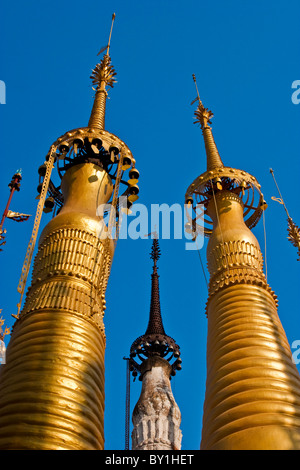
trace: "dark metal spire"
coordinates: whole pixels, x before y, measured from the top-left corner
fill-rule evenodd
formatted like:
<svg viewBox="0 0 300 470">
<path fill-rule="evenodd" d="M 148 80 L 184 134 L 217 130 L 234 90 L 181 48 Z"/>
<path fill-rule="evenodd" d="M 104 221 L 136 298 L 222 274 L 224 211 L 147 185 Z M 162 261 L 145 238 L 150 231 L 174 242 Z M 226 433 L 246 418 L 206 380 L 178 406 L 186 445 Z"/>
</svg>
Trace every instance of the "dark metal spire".
<svg viewBox="0 0 300 470">
<path fill-rule="evenodd" d="M 159 287 L 159 276 L 157 272 L 157 262 L 161 254 L 158 241 L 157 233 L 153 240 L 150 256 L 153 261 L 153 271 L 151 277 L 152 278 L 151 293 L 150 310 L 148 326 L 145 334 L 135 340 L 130 349 L 130 355 L 129 364 L 134 376 L 137 376 L 140 372 L 142 363 L 146 361 L 150 357 L 159 356 L 165 359 L 170 363 L 172 362 L 172 368 L 171 375 L 175 375 L 176 371 L 181 369 L 180 348 L 172 338 L 166 335 L 163 324 L 161 313 Z"/>
<path fill-rule="evenodd" d="M 151 276 L 152 279 L 151 294 L 150 313 L 148 326 L 145 335 L 154 334 L 160 334 L 165 335 L 165 331 L 163 325 L 161 314 L 160 302 L 159 285 L 159 276 L 157 272 L 157 262 L 160 257 L 161 252 L 159 246 L 158 239 L 154 238 L 151 251 L 150 256 L 153 261 L 153 272 Z"/>
</svg>

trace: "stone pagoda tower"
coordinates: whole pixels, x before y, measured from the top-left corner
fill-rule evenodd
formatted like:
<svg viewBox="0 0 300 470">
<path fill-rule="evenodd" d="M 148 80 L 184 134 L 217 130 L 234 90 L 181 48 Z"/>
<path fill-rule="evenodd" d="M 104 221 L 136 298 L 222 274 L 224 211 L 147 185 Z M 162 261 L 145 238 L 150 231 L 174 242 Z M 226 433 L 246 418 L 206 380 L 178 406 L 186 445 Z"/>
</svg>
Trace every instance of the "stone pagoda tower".
<svg viewBox="0 0 300 470">
<path fill-rule="evenodd" d="M 176 403 L 171 389 L 170 378 L 175 375 L 176 371 L 181 369 L 180 349 L 173 339 L 166 335 L 162 320 L 160 305 L 158 272 L 157 271 L 157 261 L 160 256 L 160 251 L 157 238 L 154 238 L 152 247 L 151 256 L 154 262 L 153 266 L 151 296 L 149 322 L 145 334 L 136 339 L 132 345 L 130 350 L 129 367 L 135 377 L 140 374 L 139 378 L 142 382 L 142 389 L 140 397 L 134 409 L 132 419 L 133 423 L 132 442 L 132 450 L 180 450 L 182 435 L 180 428 L 181 418 L 180 411 Z"/>
<path fill-rule="evenodd" d="M 209 238 L 207 249 L 207 261 L 210 274 L 209 293 L 207 304 L 208 331 L 207 346 L 207 375 L 201 449 L 222 450 L 256 449 L 269 450 L 300 449 L 300 377 L 292 358 L 290 347 L 278 316 L 276 296 L 268 284 L 263 271 L 263 258 L 258 241 L 251 231 L 258 221 L 266 206 L 261 191 L 261 187 L 255 178 L 245 171 L 224 166 L 215 143 L 210 125 L 212 113 L 203 106 L 198 94 L 198 106 L 195 116 L 202 129 L 207 157 L 207 170 L 192 183 L 186 192 L 186 204 L 192 204 L 196 215 L 191 222 L 195 232 L 202 227 Z M 197 225 L 202 217 L 202 224 Z"/>
<path fill-rule="evenodd" d="M 39 168 L 40 180 L 39 190 L 40 196 L 33 232 L 26 256 L 18 291 L 23 294 L 41 213 L 50 211 L 55 203 L 58 208 L 57 215 L 47 224 L 40 236 L 38 249 L 34 262 L 31 285 L 28 289 L 23 309 L 19 303 L 19 310 L 6 353 L 6 365 L 1 366 L 0 383 L 0 449 L 35 450 L 101 450 L 104 446 L 104 372 L 105 336 L 103 317 L 105 309 L 105 292 L 116 240 L 110 236 L 117 224 L 117 212 L 120 208 L 118 191 L 124 186 L 129 206 L 137 197 L 137 171 L 134 167 L 135 162 L 129 149 L 123 141 L 104 129 L 107 87 L 113 87 L 115 74 L 109 53 L 110 39 L 102 60 L 94 69 L 91 77 L 95 88 L 95 98 L 88 126 L 71 130 L 56 140 L 51 147 L 44 164 Z M 98 207 L 111 201 L 108 227 L 104 222 L 103 213 Z M 58 186 L 51 178 L 51 171 L 56 161 L 59 178 Z M 125 173 L 131 167 L 128 180 Z"/>
</svg>

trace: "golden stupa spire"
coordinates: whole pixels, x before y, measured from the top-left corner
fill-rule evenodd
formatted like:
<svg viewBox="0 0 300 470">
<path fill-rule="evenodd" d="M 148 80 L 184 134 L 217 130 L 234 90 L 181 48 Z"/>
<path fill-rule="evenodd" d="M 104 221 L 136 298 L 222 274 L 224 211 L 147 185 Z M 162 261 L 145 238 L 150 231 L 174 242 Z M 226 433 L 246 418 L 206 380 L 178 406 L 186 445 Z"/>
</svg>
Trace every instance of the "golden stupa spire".
<svg viewBox="0 0 300 470">
<path fill-rule="evenodd" d="M 119 137 L 103 130 L 106 94 L 105 86 L 112 86 L 115 74 L 110 64 L 109 50 L 110 38 L 103 61 L 95 69 L 92 76 L 97 88 L 95 100 L 89 126 L 69 130 L 55 140 L 46 156 L 44 164 L 39 167 L 39 199 L 31 237 L 27 250 L 18 289 L 21 296 L 15 322 L 5 356 L 6 364 L 0 367 L 0 449 L 37 450 L 99 450 L 104 448 L 105 351 L 106 345 L 104 314 L 106 307 L 105 294 L 118 234 L 117 230 L 119 221 L 117 209 L 121 194 L 127 194 L 130 204 L 137 199 L 138 188 L 136 184 L 139 173 L 134 167 L 135 161 L 127 145 Z M 45 226 L 39 237 L 38 247 L 32 268 L 32 278 L 23 303 L 22 299 L 25 289 L 42 214 L 54 208 L 54 216 Z M 107 226 L 102 211 L 103 207 L 111 207 Z M 52 174 L 54 167 L 58 174 Z"/>
<path fill-rule="evenodd" d="M 112 22 L 107 46 L 101 49 L 98 54 L 99 56 L 106 48 L 106 52 L 101 61 L 93 70 L 90 78 L 91 78 L 93 83 L 96 87 L 96 92 L 88 126 L 90 128 L 95 128 L 103 131 L 105 127 L 105 116 L 107 93 L 106 88 L 107 86 L 112 88 L 116 81 L 114 78 L 116 75 L 114 68 L 111 64 L 111 59 L 109 53 L 112 31 L 115 18 L 115 12 L 112 16 Z"/>
<path fill-rule="evenodd" d="M 197 97 L 192 103 L 198 100 L 198 107 L 194 114 L 195 114 L 196 119 L 194 123 L 199 123 L 201 127 L 204 139 L 207 157 L 207 170 L 210 170 L 224 166 L 218 151 L 212 132 L 211 127 L 208 125 L 211 124 L 211 118 L 213 117 L 213 113 L 207 108 L 205 108 L 200 98 L 195 75 L 193 73 L 193 80 L 194 80 L 197 92 Z"/>
<path fill-rule="evenodd" d="M 193 209 L 192 225 L 197 232 L 204 232 L 209 238 L 207 245 L 207 264 L 210 275 L 206 311 L 208 323 L 207 338 L 207 373 L 203 417 L 201 449 L 210 450 L 288 450 L 300 448 L 300 377 L 293 360 L 291 350 L 277 311 L 277 297 L 268 284 L 263 269 L 263 257 L 258 240 L 251 230 L 257 223 L 266 205 L 256 178 L 243 170 L 223 166 L 212 139 L 206 145 L 207 151 L 208 169 L 194 180 L 187 190 L 186 201 Z M 204 108 L 199 98 L 199 105 L 196 114 L 206 139 L 210 129 L 208 125 L 212 113 Z"/>
</svg>

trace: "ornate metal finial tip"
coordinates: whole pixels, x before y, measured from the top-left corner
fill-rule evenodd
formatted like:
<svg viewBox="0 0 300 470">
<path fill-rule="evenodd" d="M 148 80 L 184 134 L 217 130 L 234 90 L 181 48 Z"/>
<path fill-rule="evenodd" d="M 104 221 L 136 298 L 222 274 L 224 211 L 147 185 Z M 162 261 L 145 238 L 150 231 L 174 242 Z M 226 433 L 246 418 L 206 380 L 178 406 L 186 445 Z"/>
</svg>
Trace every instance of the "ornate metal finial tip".
<svg viewBox="0 0 300 470">
<path fill-rule="evenodd" d="M 200 98 L 195 74 L 192 74 L 196 89 L 197 93 L 197 97 L 192 101 L 191 105 L 192 105 L 197 101 L 198 101 L 198 105 L 197 109 L 194 114 L 196 118 L 194 122 L 194 124 L 199 123 L 202 129 L 209 126 L 207 125 L 212 123 L 211 122 L 211 118 L 213 117 L 213 113 L 207 108 L 205 108 Z"/>
<path fill-rule="evenodd" d="M 111 60 L 109 54 L 111 39 L 112 32 L 114 21 L 116 16 L 113 12 L 112 19 L 111 27 L 109 37 L 107 45 L 100 50 L 97 55 L 101 55 L 105 50 L 106 52 L 100 63 L 96 65 L 96 66 L 92 72 L 91 78 L 94 85 L 100 86 L 102 81 L 106 86 L 113 87 L 113 85 L 116 81 L 115 79 L 116 73 L 113 66 L 111 64 Z"/>
<path fill-rule="evenodd" d="M 156 238 L 154 238 L 150 254 L 150 258 L 154 261 L 156 262 L 160 257 L 161 255 L 161 251 L 159 246 L 158 239 Z"/>
<path fill-rule="evenodd" d="M 113 66 L 111 64 L 111 60 L 109 56 L 105 55 L 99 64 L 98 63 L 92 72 L 92 73 L 90 77 L 92 81 L 93 85 L 100 86 L 102 82 L 104 82 L 106 86 L 113 88 L 114 83 L 116 83 L 115 77 L 116 73 Z"/>
</svg>

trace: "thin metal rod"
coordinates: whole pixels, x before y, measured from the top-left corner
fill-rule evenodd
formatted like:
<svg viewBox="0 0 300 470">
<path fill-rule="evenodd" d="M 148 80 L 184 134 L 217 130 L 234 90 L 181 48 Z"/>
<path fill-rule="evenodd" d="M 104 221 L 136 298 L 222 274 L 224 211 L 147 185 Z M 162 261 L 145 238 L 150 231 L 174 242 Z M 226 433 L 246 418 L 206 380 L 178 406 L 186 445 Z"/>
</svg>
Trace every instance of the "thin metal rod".
<svg viewBox="0 0 300 470">
<path fill-rule="evenodd" d="M 18 309 L 17 315 L 12 314 L 12 316 L 18 320 L 22 304 L 22 301 L 30 268 L 37 237 L 40 224 L 43 212 L 45 201 L 47 194 L 52 171 L 55 162 L 56 156 L 55 157 L 56 148 L 52 145 L 50 150 L 48 162 L 47 160 L 46 165 L 46 173 L 43 181 L 42 188 L 39 201 L 37 207 L 33 228 L 30 240 L 27 249 L 25 257 L 17 290 L 20 294 L 20 299 L 17 305 Z"/>
<path fill-rule="evenodd" d="M 220 228 L 220 231 L 223 244 L 223 249 L 227 266 L 227 270 L 229 274 L 229 266 L 228 259 L 226 251 L 224 239 L 221 225 L 219 217 L 219 214 L 217 205 L 216 200 L 215 193 L 212 180 L 210 180 L 213 196 L 214 202 L 217 218 L 218 224 Z"/>
<path fill-rule="evenodd" d="M 201 104 L 201 101 L 199 93 L 197 84 L 196 79 L 196 78 L 195 74 L 192 74 L 196 89 L 197 93 L 198 100 Z"/>
<path fill-rule="evenodd" d="M 109 37 L 107 48 L 107 50 L 106 54 L 109 55 L 110 44 L 111 40 L 112 31 L 114 22 L 116 16 L 114 12 L 112 16 L 112 21 Z"/>
<path fill-rule="evenodd" d="M 288 211 L 286 207 L 282 196 L 278 185 L 275 178 L 273 169 L 271 168 L 270 167 L 270 172 L 272 175 L 276 186 L 279 194 L 280 196 L 281 202 L 284 207 L 285 210 L 288 217 L 289 219 L 290 217 Z"/>
<path fill-rule="evenodd" d="M 124 357 L 123 359 L 127 361 L 126 370 L 126 387 L 125 408 L 125 450 L 129 450 L 129 440 L 130 420 L 130 375 L 129 362 L 129 358 Z"/>
<path fill-rule="evenodd" d="M 265 215 L 265 211 L 263 211 L 263 222 L 264 236 L 264 240 L 265 258 L 265 267 L 266 275 L 265 273 L 266 279 L 267 282 L 267 279 L 268 272 L 267 267 L 267 248 L 266 231 Z"/>
<path fill-rule="evenodd" d="M 195 238 L 195 242 L 197 246 L 197 250 L 201 266 L 204 277 L 206 283 L 207 289 L 208 287 L 208 283 L 207 278 L 205 273 L 204 264 L 203 266 L 202 258 L 200 253 L 200 249 L 197 243 L 197 241 Z"/>
<path fill-rule="evenodd" d="M 18 184 L 21 179 L 20 173 L 17 173 L 21 170 L 18 170 L 14 176 L 16 177 L 11 181 L 10 185 L 10 195 L 4 211 L 0 225 L 0 231 L 2 231 L 3 225 L 8 213 L 11 201 L 14 193 L 16 189 L 16 185 Z"/>
<path fill-rule="evenodd" d="M 5 219 L 6 219 L 10 204 L 15 190 L 15 188 L 12 188 L 10 194 L 6 207 L 4 211 L 0 225 L 0 230 L 2 230 Z"/>
</svg>

